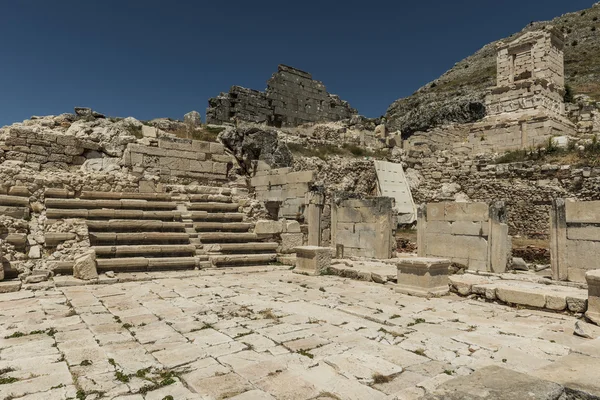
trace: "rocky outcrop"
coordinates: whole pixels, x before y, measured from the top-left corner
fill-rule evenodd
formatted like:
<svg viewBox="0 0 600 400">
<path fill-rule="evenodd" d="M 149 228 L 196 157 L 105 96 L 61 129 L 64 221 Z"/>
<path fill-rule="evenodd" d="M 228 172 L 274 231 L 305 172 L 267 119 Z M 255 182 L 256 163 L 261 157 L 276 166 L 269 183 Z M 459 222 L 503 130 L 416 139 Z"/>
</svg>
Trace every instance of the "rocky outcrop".
<svg viewBox="0 0 600 400">
<path fill-rule="evenodd" d="M 452 122 L 465 123 L 477 121 L 485 115 L 484 99 L 487 89 L 496 83 L 496 41 L 485 46 L 472 55 L 457 63 L 439 78 L 423 86 L 412 95 L 394 102 L 388 109 L 386 115 L 388 130 L 401 130 L 405 138 L 415 132 L 423 131 Z M 598 79 L 600 72 L 600 58 L 598 50 L 600 42 L 596 29 L 600 24 L 600 3 L 596 3 L 592 8 L 578 12 L 565 14 L 550 21 L 534 22 L 520 32 L 502 40 L 511 41 L 527 32 L 538 30 L 549 24 L 561 30 L 566 36 L 564 53 L 566 84 L 572 88 L 572 93 L 587 94 L 600 101 L 600 83 Z"/>
<path fill-rule="evenodd" d="M 236 159 L 245 174 L 251 173 L 257 161 L 262 161 L 272 168 L 278 168 L 291 166 L 293 159 L 292 155 L 286 144 L 279 140 L 277 131 L 273 129 L 254 127 L 247 127 L 243 128 L 229 128 L 219 134 L 219 138 L 227 149 L 229 149 Z"/>
</svg>

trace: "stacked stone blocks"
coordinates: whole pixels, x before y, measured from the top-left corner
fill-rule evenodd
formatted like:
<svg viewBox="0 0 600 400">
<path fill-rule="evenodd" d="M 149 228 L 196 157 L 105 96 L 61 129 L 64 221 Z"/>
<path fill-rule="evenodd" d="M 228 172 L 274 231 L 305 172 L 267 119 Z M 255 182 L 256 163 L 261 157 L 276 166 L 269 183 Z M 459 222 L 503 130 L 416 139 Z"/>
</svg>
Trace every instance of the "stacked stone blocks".
<svg viewBox="0 0 600 400">
<path fill-rule="evenodd" d="M 331 207 L 331 226 L 332 238 L 331 243 L 332 247 L 343 246 L 344 256 L 352 256 L 385 259 L 390 259 L 395 248 L 394 234 L 397 226 L 397 215 L 394 209 L 394 198 L 378 197 L 367 199 L 347 199 L 343 200 L 333 199 Z"/>
<path fill-rule="evenodd" d="M 508 232 L 508 227 L 505 222 L 505 212 L 503 203 L 496 204 L 491 207 L 484 203 L 473 203 L 444 202 L 428 204 L 420 206 L 418 212 L 418 226 L 417 241 L 419 257 L 436 257 L 449 258 L 452 262 L 465 266 L 471 270 L 494 272 L 500 273 L 505 271 L 511 248 Z"/>
<path fill-rule="evenodd" d="M 305 210 L 305 197 L 315 180 L 315 171 L 306 171 L 292 172 L 290 168 L 280 168 L 276 169 L 258 171 L 250 182 L 256 193 L 256 199 L 266 202 L 275 202 L 280 203 L 278 217 L 279 218 L 297 219 L 303 215 Z"/>
<path fill-rule="evenodd" d="M 577 282 L 585 282 L 586 272 L 598 268 L 598 260 L 600 256 L 600 201 L 592 201 L 580 202 L 570 199 L 554 199 L 551 210 L 551 259 L 553 279 Z"/>
<path fill-rule="evenodd" d="M 228 93 L 221 93 L 218 97 L 209 99 L 209 107 L 207 111 L 207 122 L 214 124 L 233 122 L 240 120 L 257 123 L 265 123 L 272 126 L 280 126 L 294 127 L 308 122 L 327 121 L 335 121 L 349 118 L 357 113 L 347 102 L 340 100 L 338 96 L 329 94 L 322 82 L 313 80 L 311 74 L 285 65 L 279 65 L 278 70 L 267 83 L 267 92 L 262 92 L 237 86 L 233 86 Z"/>
<path fill-rule="evenodd" d="M 158 140 L 158 146 L 151 146 L 139 144 L 129 144 L 123 157 L 124 164 L 133 167 L 135 172 L 142 172 L 147 169 L 154 169 L 163 177 L 173 176 L 200 179 L 227 180 L 228 164 L 232 162 L 231 156 L 225 154 L 224 147 L 221 143 L 208 142 L 186 139 L 163 138 Z"/>
<path fill-rule="evenodd" d="M 5 155 L 7 160 L 12 160 L 42 164 L 49 163 L 62 163 L 79 165 L 84 163 L 86 158 L 82 156 L 86 150 L 100 150 L 100 145 L 94 141 L 78 138 L 74 136 L 60 135 L 45 132 L 41 133 L 25 128 L 10 128 L 8 137 L 0 148 L 6 152 Z"/>
</svg>

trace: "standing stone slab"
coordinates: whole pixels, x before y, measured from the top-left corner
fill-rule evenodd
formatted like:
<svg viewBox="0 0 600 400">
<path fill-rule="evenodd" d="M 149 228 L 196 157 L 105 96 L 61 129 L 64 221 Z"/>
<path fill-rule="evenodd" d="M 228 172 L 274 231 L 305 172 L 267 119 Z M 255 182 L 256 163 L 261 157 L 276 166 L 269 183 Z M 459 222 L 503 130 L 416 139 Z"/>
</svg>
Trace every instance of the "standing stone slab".
<svg viewBox="0 0 600 400">
<path fill-rule="evenodd" d="M 450 265 L 450 259 L 434 258 L 416 257 L 414 258 L 398 259 L 397 264 L 398 277 L 397 280 L 396 292 L 399 293 L 413 295 L 421 297 L 440 296 L 448 294 L 449 288 L 448 269 Z"/>
<path fill-rule="evenodd" d="M 296 267 L 293 272 L 295 273 L 307 275 L 319 275 L 327 271 L 331 264 L 331 249 L 327 247 L 309 246 L 301 246 L 295 248 L 296 254 Z"/>
<path fill-rule="evenodd" d="M 586 313 L 586 317 L 595 323 L 600 325 L 600 269 L 589 271 L 585 275 L 588 286 L 588 308 Z"/>
</svg>

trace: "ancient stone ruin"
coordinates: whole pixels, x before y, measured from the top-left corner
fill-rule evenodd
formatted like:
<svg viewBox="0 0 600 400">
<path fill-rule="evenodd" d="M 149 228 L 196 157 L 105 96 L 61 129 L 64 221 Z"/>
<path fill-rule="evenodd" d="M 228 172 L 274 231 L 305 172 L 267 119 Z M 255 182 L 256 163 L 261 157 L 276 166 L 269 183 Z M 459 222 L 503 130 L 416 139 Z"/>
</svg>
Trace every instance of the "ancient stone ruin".
<svg viewBox="0 0 600 400">
<path fill-rule="evenodd" d="M 573 123 L 563 105 L 562 33 L 550 27 L 514 39 L 498 48 L 498 84 L 488 94 L 488 115 L 482 121 L 416 134 L 401 142 L 399 132 L 388 132 L 383 121 L 361 117 L 304 72 L 281 65 L 264 93 L 236 87 L 211 102 L 205 126 L 196 111 L 185 114 L 184 121 L 109 117 L 85 107 L 59 116 L 35 117 L 0 129 L 0 328 L 0 395 L 7 399 L 67 398 L 90 399 L 383 399 L 500 398 L 599 399 L 598 369 L 600 341 L 600 272 L 596 260 L 600 254 L 600 169 L 594 163 L 600 126 Z M 566 158 L 513 160 L 511 151 L 544 145 Z M 566 135 L 576 148 L 553 148 Z M 549 150 L 535 147 L 538 156 Z"/>
<path fill-rule="evenodd" d="M 358 113 L 347 102 L 342 100 L 337 96 L 328 93 L 323 83 L 312 79 L 311 74 L 285 65 L 278 65 L 278 71 L 268 80 L 266 92 L 262 92 L 237 86 L 233 86 L 228 93 L 221 93 L 218 97 L 209 99 L 209 106 L 207 110 L 207 123 L 215 124 L 232 123 L 236 121 L 244 121 L 258 123 L 278 127 L 293 127 L 309 122 L 337 121 L 349 118 Z"/>
</svg>

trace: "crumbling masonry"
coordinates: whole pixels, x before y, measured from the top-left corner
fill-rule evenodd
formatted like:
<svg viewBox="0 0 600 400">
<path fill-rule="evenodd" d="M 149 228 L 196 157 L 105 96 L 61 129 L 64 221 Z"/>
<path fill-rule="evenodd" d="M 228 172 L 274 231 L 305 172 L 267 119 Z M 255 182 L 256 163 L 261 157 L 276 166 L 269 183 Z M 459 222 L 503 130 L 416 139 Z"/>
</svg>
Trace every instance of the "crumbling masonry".
<svg viewBox="0 0 600 400">
<path fill-rule="evenodd" d="M 265 92 L 233 86 L 228 93 L 222 93 L 217 97 L 209 99 L 209 106 L 207 110 L 207 124 L 219 124 L 243 121 L 265 124 L 278 127 L 294 127 L 308 122 L 335 121 L 349 118 L 358 113 L 347 102 L 342 100 L 337 96 L 328 93 L 322 82 L 313 80 L 311 74 L 285 65 L 279 65 L 278 70 L 267 83 L 267 88 Z"/>
</svg>

